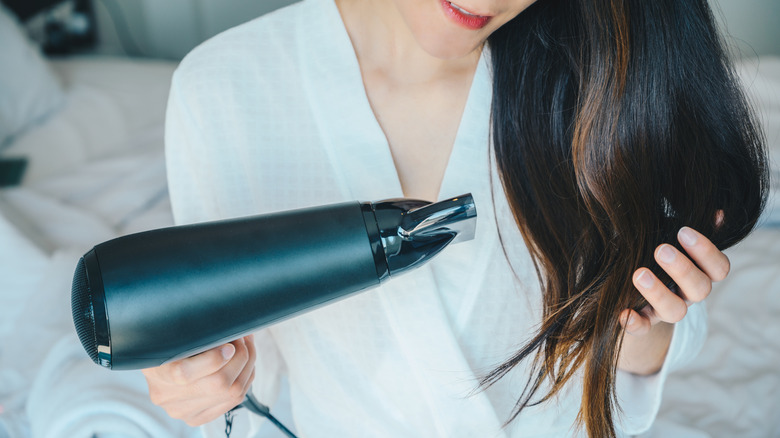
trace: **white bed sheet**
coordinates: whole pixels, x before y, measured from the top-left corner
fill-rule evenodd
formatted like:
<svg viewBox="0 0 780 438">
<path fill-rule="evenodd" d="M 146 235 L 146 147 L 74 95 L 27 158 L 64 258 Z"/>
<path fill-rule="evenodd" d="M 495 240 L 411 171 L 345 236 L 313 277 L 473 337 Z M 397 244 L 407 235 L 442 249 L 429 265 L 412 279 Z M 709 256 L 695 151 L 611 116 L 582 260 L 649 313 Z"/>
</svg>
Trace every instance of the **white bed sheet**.
<svg viewBox="0 0 780 438">
<path fill-rule="evenodd" d="M 183 436 L 197 431 L 171 419 L 148 401 L 145 384 L 139 373 L 108 375 L 85 355 L 75 336 L 70 311 L 70 281 L 78 258 L 94 244 L 123 234 L 169 225 L 173 222 L 167 195 L 163 147 L 164 112 L 174 63 L 116 58 L 82 58 L 52 62 L 53 69 L 65 84 L 66 106 L 34 129 L 28 130 L 3 152 L 31 159 L 23 185 L 0 193 L 0 316 L 0 437 L 57 436 L 81 436 L 125 430 L 133 436 L 151 436 Z M 109 379 L 116 379 L 116 385 L 108 384 Z"/>
<path fill-rule="evenodd" d="M 732 272 L 722 283 L 716 283 L 706 303 L 709 315 L 709 334 L 702 351 L 690 365 L 670 375 L 666 383 L 661 411 L 652 433 L 647 437 L 713 438 L 752 437 L 759 438 L 780 437 L 780 318 L 780 228 L 761 228 L 727 252 L 732 263 Z"/>
<path fill-rule="evenodd" d="M 128 233 L 172 224 L 163 160 L 163 120 L 169 82 L 175 64 L 165 62 L 87 58 L 52 63 L 66 85 L 67 105 L 63 110 L 16 140 L 5 153 L 30 157 L 29 173 L 22 186 L 0 192 L 0 397 L 0 437 L 54 436 L 85 437 L 124 431 L 124 436 L 190 436 L 198 432 L 170 419 L 147 401 L 145 384 L 138 374 L 107 372 L 94 365 L 83 352 L 73 332 L 69 304 L 70 281 L 77 258 L 97 242 Z M 717 286 L 707 303 L 710 315 L 710 336 L 701 354 L 691 365 L 669 377 L 658 422 L 646 437 L 780 437 L 780 321 L 775 317 L 780 311 L 780 229 L 762 228 L 729 252 L 733 262 L 732 275 Z M 770 72 L 777 66 L 777 76 L 754 81 L 753 95 L 761 99 L 762 117 L 774 149 L 780 140 L 780 99 L 770 97 L 780 89 L 780 60 L 770 59 Z M 279 436 L 270 426 L 263 429 L 262 436 Z M 289 413 L 284 406 L 275 408 L 289 422 Z"/>
</svg>

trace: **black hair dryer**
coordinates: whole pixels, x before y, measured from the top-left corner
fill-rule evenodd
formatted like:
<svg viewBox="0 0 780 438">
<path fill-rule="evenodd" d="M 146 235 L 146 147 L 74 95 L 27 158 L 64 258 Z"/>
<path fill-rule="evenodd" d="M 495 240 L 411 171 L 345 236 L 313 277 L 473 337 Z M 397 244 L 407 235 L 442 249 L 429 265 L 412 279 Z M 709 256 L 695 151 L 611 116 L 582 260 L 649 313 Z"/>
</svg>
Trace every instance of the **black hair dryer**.
<svg viewBox="0 0 780 438">
<path fill-rule="evenodd" d="M 142 369 L 196 354 L 282 320 L 333 302 L 377 285 L 383 280 L 423 264 L 451 243 L 473 239 L 476 225 L 476 209 L 472 196 L 469 194 L 435 203 L 406 199 L 397 199 L 371 203 L 352 202 L 251 217 L 164 228 L 121 237 L 95 246 L 79 260 L 73 279 L 72 309 L 75 326 L 82 344 L 93 361 L 111 369 Z"/>
</svg>

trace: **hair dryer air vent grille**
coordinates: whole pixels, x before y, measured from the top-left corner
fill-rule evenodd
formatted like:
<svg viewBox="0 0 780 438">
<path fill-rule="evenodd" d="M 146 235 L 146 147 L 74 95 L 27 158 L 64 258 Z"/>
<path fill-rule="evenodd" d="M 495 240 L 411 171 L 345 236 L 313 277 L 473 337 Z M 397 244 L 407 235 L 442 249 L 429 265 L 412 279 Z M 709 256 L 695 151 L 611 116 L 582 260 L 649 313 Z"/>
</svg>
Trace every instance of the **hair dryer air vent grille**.
<svg viewBox="0 0 780 438">
<path fill-rule="evenodd" d="M 96 337 L 94 312 L 86 269 L 83 256 L 78 263 L 73 277 L 71 301 L 73 317 L 74 323 L 80 340 L 84 348 L 90 357 L 95 363 L 99 363 L 98 358 L 97 341 Z"/>
</svg>

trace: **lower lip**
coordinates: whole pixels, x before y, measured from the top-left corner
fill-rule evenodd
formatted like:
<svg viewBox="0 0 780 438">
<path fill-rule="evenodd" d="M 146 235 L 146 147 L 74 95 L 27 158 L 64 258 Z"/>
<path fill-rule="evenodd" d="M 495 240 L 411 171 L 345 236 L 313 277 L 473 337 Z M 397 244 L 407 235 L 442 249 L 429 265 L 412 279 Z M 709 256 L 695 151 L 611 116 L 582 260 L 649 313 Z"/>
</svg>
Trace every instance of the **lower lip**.
<svg viewBox="0 0 780 438">
<path fill-rule="evenodd" d="M 492 17 L 488 16 L 483 16 L 467 15 L 456 9 L 446 0 L 440 0 L 445 13 L 447 16 L 458 24 L 468 29 L 477 30 L 486 26 Z"/>
</svg>

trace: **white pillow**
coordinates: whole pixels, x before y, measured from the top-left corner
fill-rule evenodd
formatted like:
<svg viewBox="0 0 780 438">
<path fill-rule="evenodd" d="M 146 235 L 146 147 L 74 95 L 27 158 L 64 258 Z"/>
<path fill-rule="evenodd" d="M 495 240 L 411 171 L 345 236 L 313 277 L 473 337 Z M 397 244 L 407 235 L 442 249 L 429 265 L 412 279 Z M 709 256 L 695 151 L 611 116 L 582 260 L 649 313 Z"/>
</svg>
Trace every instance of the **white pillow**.
<svg viewBox="0 0 780 438">
<path fill-rule="evenodd" d="M 29 39 L 13 14 L 0 3 L 0 148 L 11 142 L 12 138 L 59 107 L 63 103 L 64 96 L 62 88 L 38 49 Z"/>
</svg>

